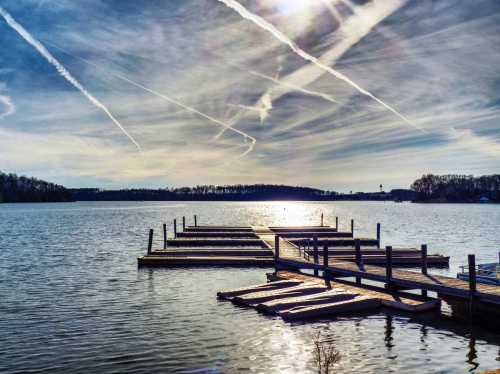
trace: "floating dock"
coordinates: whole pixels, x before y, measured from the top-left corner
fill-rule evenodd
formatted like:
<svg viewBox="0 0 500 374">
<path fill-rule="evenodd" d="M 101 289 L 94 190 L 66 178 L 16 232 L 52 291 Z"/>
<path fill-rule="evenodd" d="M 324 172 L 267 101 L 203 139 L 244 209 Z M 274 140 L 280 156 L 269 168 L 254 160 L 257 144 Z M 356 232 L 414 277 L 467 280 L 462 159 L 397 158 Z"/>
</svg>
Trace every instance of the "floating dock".
<svg viewBox="0 0 500 374">
<path fill-rule="evenodd" d="M 271 282 L 250 287 L 218 292 L 217 297 L 223 300 L 228 300 L 236 304 L 254 308 L 266 314 L 276 315 L 288 321 L 301 320 L 322 317 L 330 317 L 347 313 L 375 310 L 382 306 L 408 312 L 421 312 L 439 309 L 440 301 L 436 299 L 429 299 L 416 295 L 404 294 L 381 289 L 361 287 L 347 284 L 331 283 L 320 278 L 308 275 L 284 271 L 279 271 L 268 276 Z"/>
<path fill-rule="evenodd" d="M 272 311 L 288 320 L 299 319 L 374 308 L 378 305 L 395 307 L 409 311 L 416 311 L 427 308 L 428 292 L 434 292 L 437 296 L 434 301 L 446 300 L 456 315 L 469 318 L 474 316 L 499 318 L 500 314 L 500 286 L 477 284 L 475 273 L 476 268 L 474 255 L 469 255 L 470 276 L 468 281 L 427 273 L 430 266 L 448 266 L 449 256 L 429 255 L 426 244 L 418 248 L 406 248 L 380 247 L 381 226 L 377 223 L 376 238 L 360 238 L 355 236 L 354 221 L 351 219 L 351 230 L 347 232 L 338 231 L 338 218 L 335 227 L 324 225 L 314 226 L 289 227 L 265 226 L 198 226 L 196 215 L 194 226 L 186 226 L 186 219 L 182 218 L 182 232 L 177 232 L 177 221 L 174 219 L 174 238 L 168 238 L 166 224 L 163 225 L 163 239 L 160 245 L 154 241 L 154 230 L 150 230 L 146 255 L 138 258 L 138 266 L 186 267 L 206 266 L 275 267 L 278 275 L 288 282 L 279 287 L 260 285 L 249 290 L 229 291 L 240 294 L 229 297 L 232 301 L 264 311 Z M 315 280 L 296 278 L 304 271 L 311 271 Z M 364 280 L 382 285 L 384 291 L 365 284 Z M 416 294 L 400 293 L 408 290 L 419 291 L 422 298 L 418 299 Z M 397 267 L 419 267 L 419 271 L 408 271 Z M 327 285 L 334 281 L 334 288 Z"/>
<path fill-rule="evenodd" d="M 362 256 L 365 264 L 380 265 L 386 265 L 385 249 L 380 248 L 380 226 L 377 225 L 377 238 L 355 238 L 354 233 L 354 224 L 351 220 L 351 231 L 345 232 L 338 231 L 338 224 L 334 227 L 325 225 L 321 226 L 272 227 L 251 226 L 187 226 L 183 217 L 182 231 L 177 231 L 177 222 L 174 220 L 174 233 L 173 238 L 168 238 L 165 224 L 164 229 L 162 247 L 153 249 L 153 233 L 151 229 L 147 254 L 138 258 L 138 265 L 144 266 L 180 267 L 191 266 L 226 266 L 253 267 L 257 266 L 270 267 L 276 265 L 274 245 L 274 238 L 278 237 L 294 247 L 307 258 L 313 257 L 320 247 L 328 247 L 328 254 L 332 261 L 356 261 L 358 254 Z M 422 262 L 421 250 L 414 248 L 394 248 L 393 253 L 393 266 L 420 266 Z M 427 255 L 426 260 L 428 266 L 447 266 L 449 262 L 449 257 L 440 255 Z"/>
</svg>

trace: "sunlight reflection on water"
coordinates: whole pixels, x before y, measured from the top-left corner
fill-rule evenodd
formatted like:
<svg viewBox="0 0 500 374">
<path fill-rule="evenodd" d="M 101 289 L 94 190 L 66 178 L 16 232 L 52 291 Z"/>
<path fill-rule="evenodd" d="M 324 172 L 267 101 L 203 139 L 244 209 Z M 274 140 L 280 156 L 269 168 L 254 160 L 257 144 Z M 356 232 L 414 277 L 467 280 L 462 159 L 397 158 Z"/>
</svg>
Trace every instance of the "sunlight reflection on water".
<svg viewBox="0 0 500 374">
<path fill-rule="evenodd" d="M 167 222 L 171 230 L 172 219 L 186 215 L 190 224 L 194 213 L 201 224 L 319 225 L 321 212 L 325 214 L 325 223 L 333 224 L 336 216 L 340 217 L 341 229 L 350 229 L 350 217 L 354 218 L 357 236 L 374 236 L 376 222 L 382 222 L 382 244 L 417 245 L 428 242 L 430 250 L 452 255 L 451 269 L 431 271 L 453 274 L 469 252 L 477 252 L 479 261 L 496 259 L 500 241 L 500 205 L 429 205 L 355 202 L 325 203 L 310 202 L 230 203 L 128 203 L 101 203 L 0 205 L 0 372 L 85 372 L 116 373 L 217 372 L 230 373 L 238 371 L 302 373 L 313 372 L 312 338 L 320 329 L 326 338 L 333 339 L 342 356 L 338 369 L 339 373 L 362 373 L 385 372 L 389 368 L 395 372 L 420 373 L 425 364 L 425 372 L 458 373 L 495 368 L 499 360 L 499 336 L 479 328 L 472 329 L 459 323 L 437 320 L 432 315 L 416 316 L 383 313 L 291 324 L 215 299 L 217 290 L 260 283 L 265 280 L 265 269 L 137 269 L 136 257 L 145 251 L 147 230 L 151 227 L 160 230 L 162 222 Z"/>
</svg>

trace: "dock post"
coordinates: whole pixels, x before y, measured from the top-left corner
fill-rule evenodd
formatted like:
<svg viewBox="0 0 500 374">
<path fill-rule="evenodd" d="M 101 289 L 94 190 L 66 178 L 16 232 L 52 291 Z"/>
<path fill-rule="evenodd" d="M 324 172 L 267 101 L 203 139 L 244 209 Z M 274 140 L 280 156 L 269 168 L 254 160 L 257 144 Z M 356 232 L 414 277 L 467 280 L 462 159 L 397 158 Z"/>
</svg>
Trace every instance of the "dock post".
<svg viewBox="0 0 500 374">
<path fill-rule="evenodd" d="M 173 221 L 174 234 L 174 238 L 177 238 L 177 221 L 175 218 Z"/>
<path fill-rule="evenodd" d="M 386 246 L 386 288 L 391 288 L 392 286 L 392 246 Z"/>
<path fill-rule="evenodd" d="M 339 219 L 337 215 L 335 218 L 336 226 L 335 226 L 336 228 L 337 233 L 339 229 Z"/>
<path fill-rule="evenodd" d="M 360 269 L 361 271 L 362 267 L 362 262 L 361 243 L 360 239 L 356 239 L 355 242 L 355 243 L 356 263 Z M 356 277 L 356 284 L 360 285 L 361 283 L 361 277 Z"/>
<path fill-rule="evenodd" d="M 427 253 L 427 246 L 428 245 L 424 244 L 421 246 L 422 266 L 421 271 L 423 275 L 427 275 L 428 273 Z M 427 297 L 427 290 L 422 289 L 421 292 L 422 296 Z"/>
<path fill-rule="evenodd" d="M 313 255 L 314 263 L 317 264 L 318 264 L 319 260 L 318 251 L 318 237 L 319 236 L 315 235 L 313 237 Z M 314 269 L 314 275 L 318 277 L 319 273 L 317 269 Z"/>
<path fill-rule="evenodd" d="M 186 225 L 186 220 L 184 215 L 182 218 L 182 225 L 183 231 L 185 231 Z"/>
<path fill-rule="evenodd" d="M 473 254 L 469 254 L 468 257 L 469 277 L 469 287 L 470 295 L 471 299 L 473 297 L 475 293 L 477 288 L 476 285 L 476 268 L 475 255 Z"/>
<path fill-rule="evenodd" d="M 325 267 L 325 271 L 328 266 L 329 264 L 329 256 L 328 247 L 326 244 L 323 248 L 323 266 Z"/>
<path fill-rule="evenodd" d="M 352 237 L 354 237 L 354 219 L 351 219 L 351 229 Z"/>
<path fill-rule="evenodd" d="M 153 233 L 154 233 L 153 229 L 150 229 L 149 232 L 148 246 L 147 251 L 147 255 L 151 255 L 152 251 Z"/>
<path fill-rule="evenodd" d="M 324 216 L 322 212 L 321 214 L 321 227 L 325 226 L 324 225 Z"/>
<path fill-rule="evenodd" d="M 376 235 L 378 246 L 378 248 L 380 248 L 381 236 L 381 224 L 379 223 L 377 223 Z"/>
<path fill-rule="evenodd" d="M 278 260 L 280 256 L 280 249 L 279 236 L 277 235 L 275 235 L 275 260 Z"/>
<path fill-rule="evenodd" d="M 194 226 L 197 227 L 198 226 L 197 223 L 197 215 L 194 215 Z"/>
<path fill-rule="evenodd" d="M 473 315 L 474 305 L 474 298 L 476 291 L 477 287 L 476 282 L 476 266 L 475 255 L 473 254 L 469 254 L 468 257 L 469 279 L 469 294 L 470 292 L 469 301 L 469 312 L 471 319 Z"/>
<path fill-rule="evenodd" d="M 165 224 L 163 224 L 163 248 L 164 250 L 167 249 L 167 225 Z"/>
</svg>

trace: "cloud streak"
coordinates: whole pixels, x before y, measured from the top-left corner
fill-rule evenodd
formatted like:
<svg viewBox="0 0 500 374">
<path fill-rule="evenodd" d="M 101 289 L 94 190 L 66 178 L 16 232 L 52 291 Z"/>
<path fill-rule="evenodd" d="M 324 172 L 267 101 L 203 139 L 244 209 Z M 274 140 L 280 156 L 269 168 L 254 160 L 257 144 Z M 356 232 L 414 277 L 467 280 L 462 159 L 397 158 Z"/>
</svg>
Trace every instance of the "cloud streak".
<svg viewBox="0 0 500 374">
<path fill-rule="evenodd" d="M 253 13 L 236 1 L 232 0 L 217 0 L 234 10 L 244 18 L 254 23 L 258 26 L 266 30 L 273 35 L 276 39 L 289 46 L 292 51 L 305 60 L 311 62 L 321 69 L 327 72 L 333 76 L 345 82 L 364 95 L 369 97 L 380 104 L 385 108 L 390 111 L 410 125 L 414 126 L 409 120 L 395 109 L 363 88 L 343 74 L 322 63 L 319 59 L 309 54 L 302 49 L 284 34 L 271 24 L 259 16 Z"/>
<path fill-rule="evenodd" d="M 111 120 L 129 139 L 137 148 L 141 152 L 141 146 L 127 131 L 103 103 L 102 103 L 95 97 L 77 80 L 72 75 L 48 50 L 21 25 L 4 9 L 0 5 L 0 14 L 9 26 L 17 32 L 24 40 L 38 51 L 48 62 L 54 66 L 61 76 L 77 89 L 95 106 L 103 111 Z"/>
<path fill-rule="evenodd" d="M 0 120 L 1 120 L 15 113 L 16 109 L 10 97 L 5 95 L 0 95 L 0 102 L 4 107 L 5 108 L 3 112 L 1 110 L 0 113 Z"/>
</svg>

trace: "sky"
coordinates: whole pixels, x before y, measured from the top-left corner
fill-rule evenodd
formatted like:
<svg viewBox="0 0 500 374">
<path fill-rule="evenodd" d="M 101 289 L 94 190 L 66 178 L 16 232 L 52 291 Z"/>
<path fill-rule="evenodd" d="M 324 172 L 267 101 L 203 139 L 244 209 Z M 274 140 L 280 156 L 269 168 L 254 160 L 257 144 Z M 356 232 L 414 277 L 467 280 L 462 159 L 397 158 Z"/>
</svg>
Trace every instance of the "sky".
<svg viewBox="0 0 500 374">
<path fill-rule="evenodd" d="M 202 184 L 269 183 L 312 186 L 337 191 L 375 191 L 381 183 L 385 189 L 406 188 L 423 173 L 484 175 L 500 172 L 500 3 L 496 0 L 153 0 L 133 1 L 111 0 L 0 0 L 0 170 L 49 180 L 70 187 L 98 187 L 109 188 L 181 186 Z"/>
</svg>

